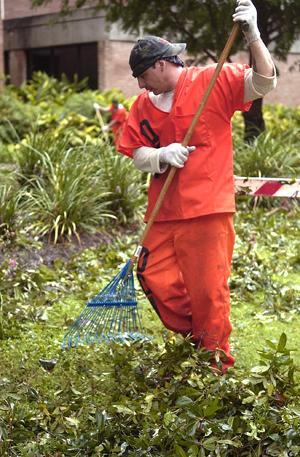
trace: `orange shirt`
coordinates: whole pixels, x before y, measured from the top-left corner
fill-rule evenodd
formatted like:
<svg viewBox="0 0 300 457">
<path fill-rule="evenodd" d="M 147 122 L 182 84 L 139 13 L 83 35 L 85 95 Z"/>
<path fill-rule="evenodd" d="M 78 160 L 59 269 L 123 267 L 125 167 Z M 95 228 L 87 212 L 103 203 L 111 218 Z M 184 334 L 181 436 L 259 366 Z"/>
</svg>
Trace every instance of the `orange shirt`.
<svg viewBox="0 0 300 457">
<path fill-rule="evenodd" d="M 126 121 L 128 114 L 125 108 L 121 105 L 120 105 L 116 108 L 113 104 L 110 109 L 111 115 L 111 120 L 117 121 L 111 126 L 112 132 L 113 130 L 114 141 L 117 147 L 120 138 L 122 134 L 123 126 Z"/>
<path fill-rule="evenodd" d="M 214 213 L 235 212 L 232 143 L 231 118 L 236 110 L 244 111 L 250 108 L 251 102 L 244 105 L 244 71 L 249 66 L 238 64 L 225 64 L 221 72 L 195 129 L 189 144 L 197 147 L 190 155 L 183 169 L 178 169 L 157 215 L 156 221 L 186 219 Z M 118 150 L 125 155 L 132 157 L 134 149 L 144 146 L 159 148 L 174 142 L 181 143 L 197 109 L 213 73 L 215 66 L 211 65 L 203 68 L 193 67 L 184 69 L 176 85 L 172 108 L 170 113 L 163 112 L 155 106 L 150 99 L 147 91 L 143 92 L 137 99 L 132 107 L 121 137 Z M 168 170 L 164 173 L 156 175 L 152 178 L 148 193 L 148 206 L 145 218 L 147 221 L 167 176 Z"/>
</svg>

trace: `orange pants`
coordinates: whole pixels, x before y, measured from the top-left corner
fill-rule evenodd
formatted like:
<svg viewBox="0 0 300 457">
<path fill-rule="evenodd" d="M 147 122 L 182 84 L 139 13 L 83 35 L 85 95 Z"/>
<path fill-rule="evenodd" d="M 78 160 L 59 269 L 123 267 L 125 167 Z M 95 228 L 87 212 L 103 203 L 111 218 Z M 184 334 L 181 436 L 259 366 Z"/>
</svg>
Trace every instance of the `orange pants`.
<svg viewBox="0 0 300 457">
<path fill-rule="evenodd" d="M 226 354 L 227 358 L 223 363 L 223 370 L 234 364 L 234 359 L 230 353 L 229 338 L 232 329 L 229 318 L 230 306 L 230 294 L 228 285 L 235 234 L 233 226 L 233 216 L 230 212 L 203 216 L 193 219 L 177 221 L 157 222 L 153 224 L 149 232 L 139 259 L 137 272 L 140 283 L 146 295 L 167 328 L 185 336 L 191 335 L 197 346 L 212 350 L 222 349 Z"/>
</svg>

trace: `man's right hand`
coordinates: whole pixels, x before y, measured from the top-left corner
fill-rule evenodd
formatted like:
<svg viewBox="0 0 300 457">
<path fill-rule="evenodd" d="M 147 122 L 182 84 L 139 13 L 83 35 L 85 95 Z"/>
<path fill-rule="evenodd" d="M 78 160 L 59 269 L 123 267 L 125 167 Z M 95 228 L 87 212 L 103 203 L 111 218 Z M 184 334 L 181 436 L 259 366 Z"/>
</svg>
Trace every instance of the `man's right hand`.
<svg viewBox="0 0 300 457">
<path fill-rule="evenodd" d="M 159 161 L 163 163 L 167 163 L 177 168 L 182 168 L 187 160 L 190 152 L 194 151 L 197 148 L 194 146 L 189 146 L 185 147 L 179 143 L 173 143 L 169 145 L 161 148 L 160 147 L 159 156 Z"/>
</svg>

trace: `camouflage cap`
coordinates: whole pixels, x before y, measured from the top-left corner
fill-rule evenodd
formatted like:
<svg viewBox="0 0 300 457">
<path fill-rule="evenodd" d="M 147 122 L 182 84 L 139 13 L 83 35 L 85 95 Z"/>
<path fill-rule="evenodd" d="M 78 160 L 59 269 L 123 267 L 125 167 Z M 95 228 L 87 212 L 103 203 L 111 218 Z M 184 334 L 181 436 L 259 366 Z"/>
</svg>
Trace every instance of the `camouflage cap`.
<svg viewBox="0 0 300 457">
<path fill-rule="evenodd" d="M 150 67 L 158 60 L 163 58 L 177 55 L 184 51 L 186 47 L 186 43 L 171 43 L 164 39 L 159 37 L 153 36 L 146 36 L 143 38 L 139 39 L 132 49 L 129 60 L 129 64 L 131 68 L 133 77 L 137 77 L 140 75 Z"/>
</svg>

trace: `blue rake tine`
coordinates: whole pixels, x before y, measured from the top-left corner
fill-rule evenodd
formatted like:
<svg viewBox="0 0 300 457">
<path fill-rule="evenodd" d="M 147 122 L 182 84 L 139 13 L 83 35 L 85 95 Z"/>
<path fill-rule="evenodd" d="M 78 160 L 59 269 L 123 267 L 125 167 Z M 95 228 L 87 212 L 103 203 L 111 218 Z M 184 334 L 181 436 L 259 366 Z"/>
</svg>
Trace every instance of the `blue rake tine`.
<svg viewBox="0 0 300 457">
<path fill-rule="evenodd" d="M 89 344 L 97 342 L 117 340 L 118 341 L 147 339 L 142 333 L 142 326 L 137 306 L 137 302 L 132 267 L 132 262 L 130 259 L 117 275 L 93 298 L 89 301 L 84 309 L 67 331 L 63 339 L 62 347 L 67 348 L 76 347 L 82 344 Z"/>
</svg>

